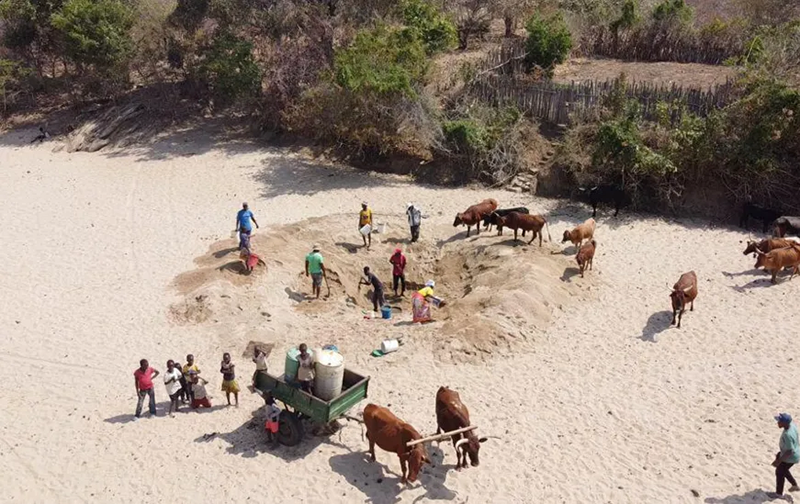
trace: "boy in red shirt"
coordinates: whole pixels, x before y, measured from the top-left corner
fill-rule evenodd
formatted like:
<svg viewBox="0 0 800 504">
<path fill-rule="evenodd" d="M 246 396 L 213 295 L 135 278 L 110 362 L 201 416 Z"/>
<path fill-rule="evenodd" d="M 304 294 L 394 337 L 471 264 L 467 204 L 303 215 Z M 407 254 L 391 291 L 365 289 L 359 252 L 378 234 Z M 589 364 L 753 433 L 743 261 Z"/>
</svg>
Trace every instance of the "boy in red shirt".
<svg viewBox="0 0 800 504">
<path fill-rule="evenodd" d="M 394 295 L 397 296 L 398 283 L 402 285 L 401 296 L 404 296 L 405 286 L 405 279 L 404 270 L 406 266 L 406 258 L 402 253 L 401 249 L 397 248 L 389 261 L 393 266 L 393 285 Z"/>
<path fill-rule="evenodd" d="M 135 415 L 137 419 L 140 417 L 145 397 L 149 395 L 149 411 L 151 416 L 156 416 L 156 406 L 153 385 L 153 378 L 159 376 L 159 372 L 150 366 L 146 359 L 140 360 L 140 368 L 134 371 L 135 385 L 138 400 Z"/>
</svg>

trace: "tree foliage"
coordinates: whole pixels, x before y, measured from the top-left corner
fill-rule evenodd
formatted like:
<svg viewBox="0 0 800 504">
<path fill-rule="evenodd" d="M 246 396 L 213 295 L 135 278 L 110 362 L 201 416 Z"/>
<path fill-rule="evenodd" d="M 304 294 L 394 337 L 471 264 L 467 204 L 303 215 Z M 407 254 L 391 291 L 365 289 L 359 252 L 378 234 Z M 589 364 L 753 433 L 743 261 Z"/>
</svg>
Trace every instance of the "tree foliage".
<svg viewBox="0 0 800 504">
<path fill-rule="evenodd" d="M 410 96 L 415 96 L 415 86 L 421 82 L 427 72 L 428 65 L 424 45 L 413 31 L 389 28 L 382 25 L 373 29 L 359 32 L 351 46 L 336 51 L 333 70 L 335 83 L 353 93 L 399 94 Z"/>
<path fill-rule="evenodd" d="M 66 56 L 75 63 L 81 65 L 92 65 L 102 68 L 110 68 L 123 62 L 130 54 L 132 47 L 132 40 L 130 34 L 134 19 L 131 9 L 118 0 L 67 0 L 60 11 L 53 14 L 52 25 L 64 39 Z"/>
<path fill-rule="evenodd" d="M 251 43 L 226 31 L 222 31 L 214 37 L 212 44 L 202 52 L 202 58 L 198 67 L 199 78 L 208 85 L 212 92 L 221 102 L 232 102 L 242 98 L 252 97 L 258 94 L 261 88 L 261 71 L 253 56 Z"/>
<path fill-rule="evenodd" d="M 416 30 L 416 34 L 421 40 L 425 46 L 426 52 L 430 55 L 448 50 L 454 46 L 457 40 L 456 26 L 446 16 L 432 5 L 423 0 L 403 0 L 399 6 L 404 23 L 409 29 Z"/>
<path fill-rule="evenodd" d="M 572 40 L 570 32 L 560 12 L 547 17 L 535 15 L 527 22 L 528 37 L 526 41 L 526 49 L 527 53 L 526 60 L 530 66 L 538 66 L 551 73 L 554 66 L 565 61 L 572 47 Z"/>
</svg>

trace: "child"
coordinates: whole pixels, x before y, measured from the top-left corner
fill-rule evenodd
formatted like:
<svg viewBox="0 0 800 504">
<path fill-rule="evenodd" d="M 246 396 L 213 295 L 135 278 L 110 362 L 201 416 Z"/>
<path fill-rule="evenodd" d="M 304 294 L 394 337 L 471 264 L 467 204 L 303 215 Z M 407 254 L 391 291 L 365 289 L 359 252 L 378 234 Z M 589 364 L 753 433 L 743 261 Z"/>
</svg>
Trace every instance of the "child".
<svg viewBox="0 0 800 504">
<path fill-rule="evenodd" d="M 182 404 L 187 404 L 189 397 L 187 380 L 185 375 L 182 371 L 183 365 L 177 360 L 175 360 L 175 367 L 180 373 L 180 380 L 181 388 L 178 393 L 178 397 Z"/>
<path fill-rule="evenodd" d="M 192 401 L 191 405 L 194 410 L 200 407 L 211 408 L 210 402 L 208 398 L 205 386 L 208 382 L 208 381 L 198 376 L 197 372 L 193 369 L 188 372 L 192 385 Z"/>
<path fill-rule="evenodd" d="M 277 444 L 277 435 L 279 428 L 279 418 L 281 411 L 281 409 L 275 405 L 275 400 L 270 394 L 265 397 L 266 404 L 265 407 L 267 418 L 265 425 L 265 429 L 268 436 L 268 440 L 274 444 Z"/>
<path fill-rule="evenodd" d="M 231 361 L 231 357 L 229 353 L 225 352 L 223 355 L 223 359 L 221 363 L 220 371 L 223 375 L 222 391 L 225 392 L 227 400 L 228 406 L 231 406 L 230 394 L 233 393 L 235 398 L 235 404 L 237 408 L 239 406 L 238 395 L 240 390 L 237 382 L 235 378 L 235 364 Z"/>
</svg>

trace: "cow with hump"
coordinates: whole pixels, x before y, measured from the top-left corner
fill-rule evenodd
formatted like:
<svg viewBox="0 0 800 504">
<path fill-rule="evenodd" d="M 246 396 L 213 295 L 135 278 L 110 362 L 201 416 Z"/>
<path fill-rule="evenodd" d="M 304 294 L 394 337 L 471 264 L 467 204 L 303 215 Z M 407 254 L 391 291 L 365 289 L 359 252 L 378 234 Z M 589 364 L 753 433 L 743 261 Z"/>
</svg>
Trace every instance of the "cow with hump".
<svg viewBox="0 0 800 504">
<path fill-rule="evenodd" d="M 442 385 L 437 392 L 436 399 L 437 434 L 449 432 L 470 426 L 469 412 L 467 408 L 461 401 L 458 393 Z M 467 455 L 471 464 L 474 468 L 479 465 L 479 451 L 481 443 L 485 442 L 487 438 L 477 438 L 473 430 L 451 436 L 457 455 L 457 470 L 467 467 Z"/>
<path fill-rule="evenodd" d="M 422 438 L 418 432 L 409 424 L 401 420 L 386 408 L 373 404 L 368 404 L 363 413 L 364 423 L 366 427 L 370 453 L 372 462 L 376 460 L 375 453 L 375 445 L 386 451 L 395 453 L 399 456 L 402 472 L 401 483 L 415 482 L 424 463 L 430 463 L 427 453 L 422 443 L 410 447 L 406 446 L 408 442 Z"/>
</svg>

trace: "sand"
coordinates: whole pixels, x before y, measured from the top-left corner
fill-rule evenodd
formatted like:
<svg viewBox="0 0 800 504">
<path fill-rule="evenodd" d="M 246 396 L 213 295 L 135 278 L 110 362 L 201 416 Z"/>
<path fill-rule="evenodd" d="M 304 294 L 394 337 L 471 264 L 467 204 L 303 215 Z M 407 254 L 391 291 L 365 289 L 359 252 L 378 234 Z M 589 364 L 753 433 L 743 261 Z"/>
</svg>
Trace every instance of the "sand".
<svg viewBox="0 0 800 504">
<path fill-rule="evenodd" d="M 742 254 L 747 233 L 697 220 L 672 220 L 623 212 L 615 219 L 604 209 L 598 216 L 595 268 L 582 278 L 558 236 L 590 215 L 585 206 L 499 190 L 419 186 L 402 177 L 377 175 L 307 160 L 274 149 L 197 132 L 179 132 L 144 148 L 90 154 L 53 152 L 54 144 L 27 146 L 28 131 L 0 136 L 0 275 L 2 279 L 0 453 L 4 502 L 125 502 L 181 500 L 196 502 L 488 502 L 762 502 L 775 481 L 770 465 L 780 433 L 771 417 L 783 409 L 799 416 L 796 361 L 798 278 L 771 286 L 765 273 L 751 270 L 755 260 Z M 275 343 L 268 365 L 279 370 L 286 350 L 295 343 L 337 344 L 350 367 L 370 375 L 370 401 L 385 405 L 425 434 L 435 432 L 434 397 L 440 384 L 458 389 L 482 435 L 494 436 L 481 449 L 481 466 L 456 473 L 452 445 L 428 446 L 434 464 L 409 488 L 400 486 L 397 456 L 378 451 L 378 463 L 367 463 L 359 425 L 349 422 L 334 436 L 309 436 L 298 447 L 269 449 L 260 426 L 262 399 L 245 390 L 239 408 L 225 408 L 218 365 L 223 352 L 231 351 L 243 386 L 255 367 L 243 353 L 251 340 Z M 409 301 L 391 301 L 401 308 L 390 321 L 364 319 L 368 289 L 357 289 L 355 274 L 366 262 L 389 282 L 388 256 L 398 243 L 407 250 L 414 282 L 434 276 L 451 305 L 435 313 L 439 321 L 426 327 L 410 325 Z M 132 373 L 142 356 L 163 372 L 167 358 L 180 359 L 194 352 L 212 393 L 212 410 L 166 417 L 164 385 L 155 385 L 160 417 L 131 422 L 135 401 Z M 455 213 L 486 197 L 547 214 L 556 243 L 520 245 L 489 232 L 467 238 L 450 224 Z M 238 272 L 231 236 L 235 213 L 243 199 L 249 201 L 261 226 L 254 237 L 254 248 L 265 257 L 266 266 L 246 277 Z M 309 283 L 302 274 L 303 254 L 318 240 L 332 269 L 331 297 L 309 303 Z M 693 312 L 684 314 L 682 329 L 670 328 L 668 286 L 690 268 L 698 273 L 699 295 Z M 365 198 L 388 228 L 369 252 L 359 248 L 355 214 Z M 419 202 L 426 214 L 420 243 L 408 246 L 402 220 L 405 201 Z M 368 356 L 383 338 L 403 335 L 407 344 L 381 359 Z"/>
</svg>

